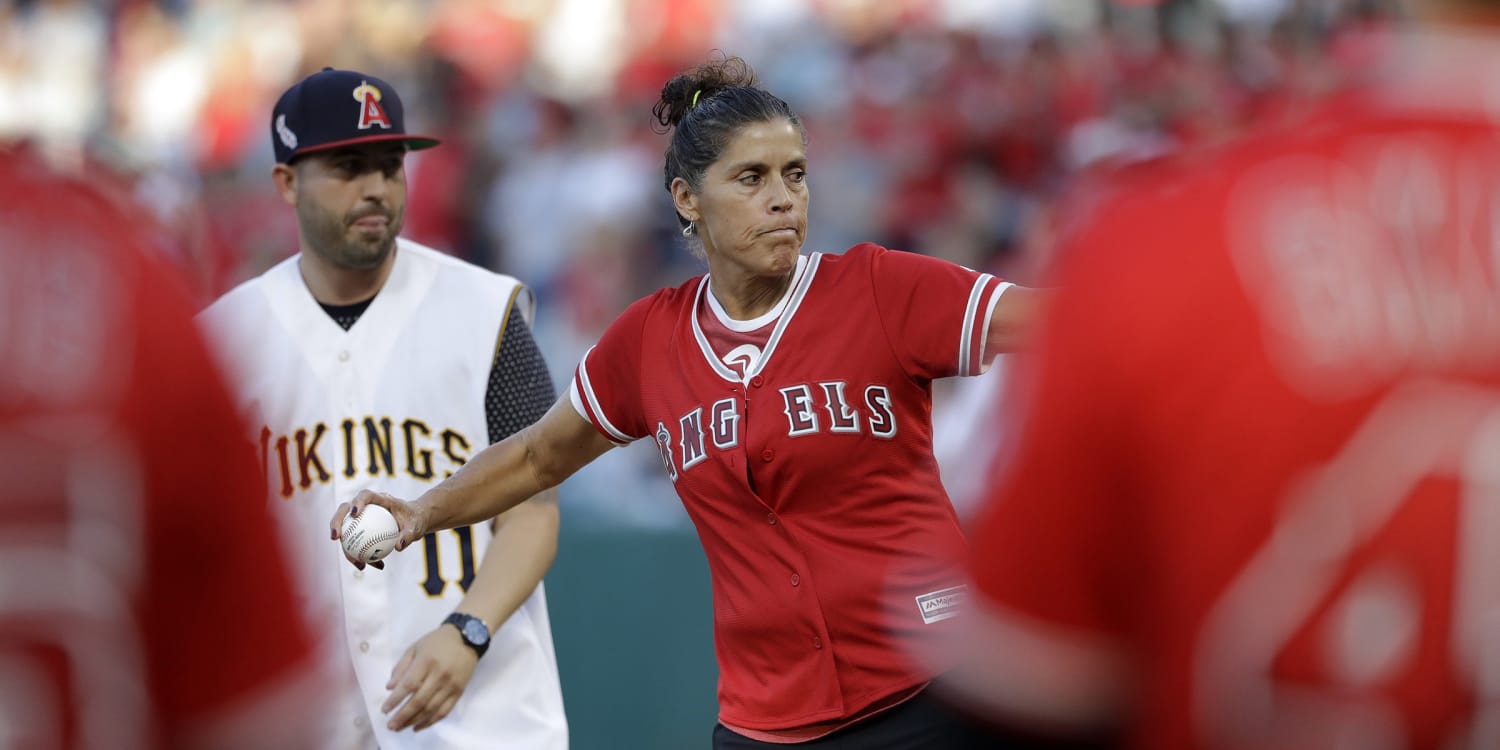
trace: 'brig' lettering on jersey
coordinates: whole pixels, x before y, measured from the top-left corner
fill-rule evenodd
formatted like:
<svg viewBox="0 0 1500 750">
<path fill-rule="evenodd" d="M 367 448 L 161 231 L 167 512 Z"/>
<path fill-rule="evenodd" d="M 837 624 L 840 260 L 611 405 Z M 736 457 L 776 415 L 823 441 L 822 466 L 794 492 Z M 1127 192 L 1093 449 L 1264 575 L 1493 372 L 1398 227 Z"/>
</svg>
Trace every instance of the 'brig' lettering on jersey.
<svg viewBox="0 0 1500 750">
<path fill-rule="evenodd" d="M 789 437 L 797 437 L 824 433 L 863 434 L 866 430 L 877 438 L 890 439 L 898 433 L 889 387 L 871 384 L 863 390 L 863 409 L 850 405 L 846 397 L 847 385 L 844 381 L 827 381 L 814 384 L 801 384 L 780 388 Z M 721 451 L 740 445 L 740 401 L 736 398 L 726 398 L 713 403 L 708 409 L 698 405 L 678 419 L 675 436 L 667 423 L 658 423 L 654 435 L 666 472 L 674 483 L 679 477 L 678 465 L 685 472 L 707 459 L 708 442 Z"/>
<path fill-rule="evenodd" d="M 297 491 L 330 481 L 335 470 L 349 479 L 362 472 L 372 476 L 394 477 L 399 470 L 416 479 L 435 481 L 450 476 L 465 463 L 473 449 L 471 442 L 461 433 L 451 428 L 435 429 L 420 420 L 370 416 L 359 419 L 344 419 L 335 429 L 321 422 L 309 427 L 300 427 L 285 433 L 274 432 L 269 426 L 262 426 L 259 443 L 261 463 L 273 487 L 278 487 L 282 498 L 290 498 Z"/>
</svg>

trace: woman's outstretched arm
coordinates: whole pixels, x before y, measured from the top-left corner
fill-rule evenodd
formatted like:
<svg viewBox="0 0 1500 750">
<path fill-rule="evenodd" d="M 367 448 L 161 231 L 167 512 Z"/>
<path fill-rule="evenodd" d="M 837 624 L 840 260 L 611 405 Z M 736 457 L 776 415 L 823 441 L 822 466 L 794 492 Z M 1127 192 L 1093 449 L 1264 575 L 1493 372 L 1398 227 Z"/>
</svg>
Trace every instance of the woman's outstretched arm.
<svg viewBox="0 0 1500 750">
<path fill-rule="evenodd" d="M 387 494 L 366 490 L 337 508 L 330 523 L 331 538 L 338 539 L 347 514 L 358 515 L 367 504 L 379 505 L 390 511 L 402 530 L 395 549 L 400 550 L 432 531 L 454 528 L 491 519 L 544 490 L 552 488 L 615 445 L 602 435 L 572 407 L 566 392 L 538 422 L 479 452 L 452 476 L 433 487 L 412 503 Z M 350 559 L 356 566 L 363 567 L 363 563 Z"/>
</svg>

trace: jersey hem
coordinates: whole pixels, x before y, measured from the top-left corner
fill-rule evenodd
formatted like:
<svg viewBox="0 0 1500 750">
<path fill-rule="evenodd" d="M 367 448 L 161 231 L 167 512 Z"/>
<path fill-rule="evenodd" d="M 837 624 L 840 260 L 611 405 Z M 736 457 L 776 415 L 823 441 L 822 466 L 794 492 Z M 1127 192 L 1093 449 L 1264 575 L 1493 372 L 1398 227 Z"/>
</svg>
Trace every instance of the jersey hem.
<svg viewBox="0 0 1500 750">
<path fill-rule="evenodd" d="M 774 744 L 795 744 L 813 741 L 856 726 L 897 708 L 917 697 L 930 685 L 929 681 L 892 694 L 886 699 L 874 701 L 864 712 L 859 712 L 847 719 L 833 720 L 806 725 L 802 727 L 782 730 L 757 730 L 726 723 L 721 720 L 720 724 L 731 731 L 756 741 Z"/>
<path fill-rule="evenodd" d="M 932 677 L 914 676 L 896 683 L 894 687 L 884 686 L 858 694 L 844 701 L 846 706 L 859 706 L 852 711 L 845 709 L 826 709 L 777 720 L 755 720 L 738 718 L 721 710 L 717 720 L 727 728 L 734 726 L 752 730 L 771 732 L 793 730 L 820 722 L 837 720 L 846 716 L 852 718 L 884 698 L 891 698 L 905 691 L 911 691 L 932 681 Z"/>
</svg>

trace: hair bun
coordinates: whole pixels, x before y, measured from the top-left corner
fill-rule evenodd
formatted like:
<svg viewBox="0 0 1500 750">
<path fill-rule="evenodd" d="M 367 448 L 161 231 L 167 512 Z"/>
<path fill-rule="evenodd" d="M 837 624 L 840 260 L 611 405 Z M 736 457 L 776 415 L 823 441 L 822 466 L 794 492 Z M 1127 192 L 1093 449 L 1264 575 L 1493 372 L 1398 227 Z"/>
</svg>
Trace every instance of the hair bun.
<svg viewBox="0 0 1500 750">
<path fill-rule="evenodd" d="M 687 116 L 688 112 L 722 90 L 737 87 L 758 87 L 758 81 L 752 68 L 741 57 L 733 56 L 707 62 L 674 77 L 665 84 L 659 100 L 652 111 L 655 118 L 664 128 L 674 128 Z"/>
</svg>

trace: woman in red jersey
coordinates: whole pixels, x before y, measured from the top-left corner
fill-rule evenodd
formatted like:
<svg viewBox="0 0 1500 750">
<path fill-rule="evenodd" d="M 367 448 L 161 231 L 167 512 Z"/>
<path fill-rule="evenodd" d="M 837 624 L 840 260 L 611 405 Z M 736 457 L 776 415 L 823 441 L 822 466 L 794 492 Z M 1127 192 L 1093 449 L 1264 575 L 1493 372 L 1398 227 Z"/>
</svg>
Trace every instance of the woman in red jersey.
<svg viewBox="0 0 1500 750">
<path fill-rule="evenodd" d="M 837 254 L 803 251 L 811 189 L 805 132 L 788 104 L 760 87 L 744 61 L 733 58 L 704 65 L 670 80 L 653 112 L 671 132 L 663 179 L 688 241 L 710 272 L 635 302 L 615 321 L 577 367 L 570 391 L 537 424 L 475 456 L 463 469 L 410 504 L 376 493 L 361 493 L 352 508 L 375 502 L 393 511 L 402 528 L 401 547 L 429 532 L 492 516 L 563 480 L 609 449 L 644 437 L 656 441 L 665 469 L 699 532 L 713 578 L 720 707 L 715 748 L 750 748 L 801 742 L 810 747 L 899 748 L 994 746 L 924 693 L 937 674 L 905 657 L 912 643 L 943 636 L 965 595 L 961 561 L 966 544 L 932 456 L 931 380 L 979 373 L 994 355 L 1015 348 L 1034 318 L 1041 294 L 941 260 L 861 244 Z M 335 538 L 348 507 L 341 507 L 331 522 Z"/>
</svg>

